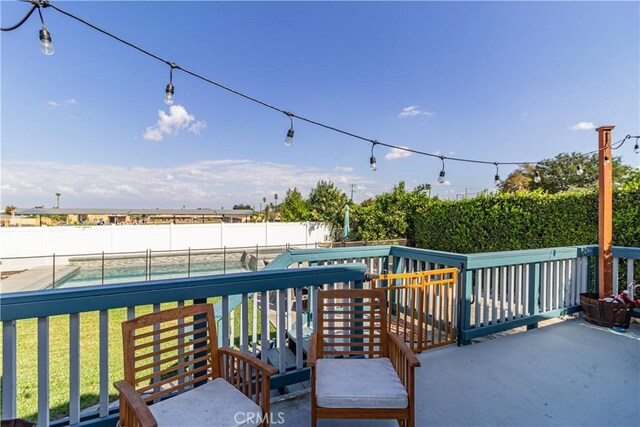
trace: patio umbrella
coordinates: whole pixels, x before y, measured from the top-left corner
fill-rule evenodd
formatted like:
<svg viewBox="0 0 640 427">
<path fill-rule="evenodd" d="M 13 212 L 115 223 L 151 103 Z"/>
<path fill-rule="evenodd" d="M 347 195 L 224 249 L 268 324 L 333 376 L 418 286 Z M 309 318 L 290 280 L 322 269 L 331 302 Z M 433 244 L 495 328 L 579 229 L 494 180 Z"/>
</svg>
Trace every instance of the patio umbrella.
<svg viewBox="0 0 640 427">
<path fill-rule="evenodd" d="M 344 239 L 347 239 L 349 235 L 350 231 L 349 224 L 349 205 L 348 202 L 345 206 L 345 212 L 343 229 L 343 233 Z"/>
</svg>

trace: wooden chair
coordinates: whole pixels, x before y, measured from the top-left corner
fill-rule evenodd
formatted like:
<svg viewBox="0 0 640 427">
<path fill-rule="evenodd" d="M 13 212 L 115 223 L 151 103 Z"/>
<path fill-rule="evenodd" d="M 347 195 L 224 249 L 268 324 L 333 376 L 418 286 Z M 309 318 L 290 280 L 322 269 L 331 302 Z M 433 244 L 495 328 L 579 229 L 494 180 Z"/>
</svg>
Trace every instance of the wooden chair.
<svg viewBox="0 0 640 427">
<path fill-rule="evenodd" d="M 270 376 L 277 372 L 275 368 L 252 356 L 230 348 L 218 348 L 214 312 L 211 304 L 197 304 L 148 314 L 122 323 L 124 351 L 124 369 L 125 379 L 114 384 L 120 395 L 120 427 L 136 426 L 151 427 L 159 426 L 220 425 L 230 426 L 243 425 L 268 425 L 270 410 Z"/>
<path fill-rule="evenodd" d="M 316 426 L 317 418 L 330 418 L 397 419 L 402 426 L 411 427 L 415 426 L 414 401 L 414 369 L 421 363 L 407 345 L 395 334 L 387 330 L 386 299 L 384 290 L 331 290 L 318 292 L 317 315 L 317 330 L 311 335 L 307 363 L 311 368 L 312 426 Z"/>
</svg>

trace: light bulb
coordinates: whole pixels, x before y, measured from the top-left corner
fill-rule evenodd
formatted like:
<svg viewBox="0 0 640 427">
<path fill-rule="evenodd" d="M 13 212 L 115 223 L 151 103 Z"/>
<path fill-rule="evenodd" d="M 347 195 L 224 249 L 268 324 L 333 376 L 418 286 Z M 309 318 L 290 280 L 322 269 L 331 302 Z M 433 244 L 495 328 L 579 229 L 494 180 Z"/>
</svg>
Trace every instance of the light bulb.
<svg viewBox="0 0 640 427">
<path fill-rule="evenodd" d="M 51 35 L 43 25 L 39 33 L 40 43 L 40 49 L 42 53 L 49 56 L 54 54 L 54 48 L 52 42 Z"/>
<path fill-rule="evenodd" d="M 294 134 L 294 129 L 292 128 L 290 128 L 287 133 L 287 135 L 284 141 L 285 146 L 290 146 L 292 145 L 292 141 Z"/>
<path fill-rule="evenodd" d="M 533 179 L 535 183 L 540 183 L 541 181 L 541 177 L 538 171 L 535 171 L 534 177 Z"/>
<path fill-rule="evenodd" d="M 167 105 L 173 105 L 174 101 L 174 86 L 170 82 L 166 87 L 164 103 Z"/>
<path fill-rule="evenodd" d="M 501 179 L 499 175 L 500 174 L 496 174 L 494 178 L 494 182 L 495 186 L 499 186 L 501 182 Z"/>
<path fill-rule="evenodd" d="M 445 169 L 441 170 L 439 176 L 437 180 L 438 183 L 443 184 L 445 181 Z"/>
<path fill-rule="evenodd" d="M 640 154 L 640 146 L 638 142 L 638 139 L 636 139 L 636 142 L 634 148 L 634 153 L 639 154 Z"/>
<path fill-rule="evenodd" d="M 610 163 L 610 160 L 608 156 L 605 156 L 604 159 L 604 164 L 607 165 Z"/>
<path fill-rule="evenodd" d="M 578 165 L 576 172 L 576 173 L 578 176 L 582 176 L 584 174 L 584 170 L 582 166 L 583 165 Z"/>
<path fill-rule="evenodd" d="M 377 166 L 376 159 L 374 155 L 373 154 L 370 158 L 370 167 L 371 171 L 375 171 L 377 170 Z"/>
</svg>

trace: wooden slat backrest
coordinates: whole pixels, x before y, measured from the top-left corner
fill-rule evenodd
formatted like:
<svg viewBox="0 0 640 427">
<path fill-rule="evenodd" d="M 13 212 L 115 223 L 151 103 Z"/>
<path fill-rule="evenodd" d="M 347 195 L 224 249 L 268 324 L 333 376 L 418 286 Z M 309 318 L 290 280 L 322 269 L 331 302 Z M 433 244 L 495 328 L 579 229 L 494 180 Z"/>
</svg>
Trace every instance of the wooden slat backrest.
<svg viewBox="0 0 640 427">
<path fill-rule="evenodd" d="M 203 381 L 220 377 L 220 371 L 214 313 L 212 304 L 196 304 L 144 315 L 122 323 L 125 379 L 140 393 L 146 402 L 157 400 L 163 396 L 190 388 Z"/>
<path fill-rule="evenodd" d="M 317 323 L 318 345 L 317 352 L 318 358 L 340 356 L 344 357 L 355 356 L 371 358 L 382 357 L 388 357 L 386 299 L 385 292 L 381 290 L 328 290 L 318 292 L 318 319 Z"/>
</svg>

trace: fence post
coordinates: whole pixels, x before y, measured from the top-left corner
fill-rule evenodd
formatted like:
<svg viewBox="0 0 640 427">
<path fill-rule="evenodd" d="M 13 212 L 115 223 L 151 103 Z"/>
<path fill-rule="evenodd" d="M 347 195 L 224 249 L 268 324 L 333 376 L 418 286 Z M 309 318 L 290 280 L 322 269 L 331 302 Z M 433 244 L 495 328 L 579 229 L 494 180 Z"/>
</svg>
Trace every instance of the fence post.
<svg viewBox="0 0 640 427">
<path fill-rule="evenodd" d="M 223 251 L 223 274 L 226 274 L 226 246 L 224 246 Z"/>
<path fill-rule="evenodd" d="M 189 278 L 190 276 L 191 258 L 191 255 L 190 246 L 188 249 L 188 270 L 187 272 Z"/>
<path fill-rule="evenodd" d="M 55 253 L 53 253 L 52 259 L 53 263 L 52 278 L 52 288 L 55 289 L 55 285 L 56 279 L 55 270 L 56 266 L 55 261 Z"/>
<path fill-rule="evenodd" d="M 541 267 L 540 263 L 530 263 L 529 266 L 529 293 L 528 297 L 529 301 L 529 315 L 532 316 L 539 314 L 539 306 L 538 304 L 540 288 L 540 275 Z M 538 322 L 527 325 L 527 330 L 534 329 L 538 327 Z"/>
<path fill-rule="evenodd" d="M 258 271 L 259 269 L 258 263 L 259 257 L 259 246 L 257 243 L 256 248 L 256 270 L 254 271 Z"/>
<path fill-rule="evenodd" d="M 105 272 L 105 253 L 106 252 L 102 251 L 102 263 L 101 268 L 102 266 L 101 279 L 101 284 L 104 284 Z"/>
</svg>

